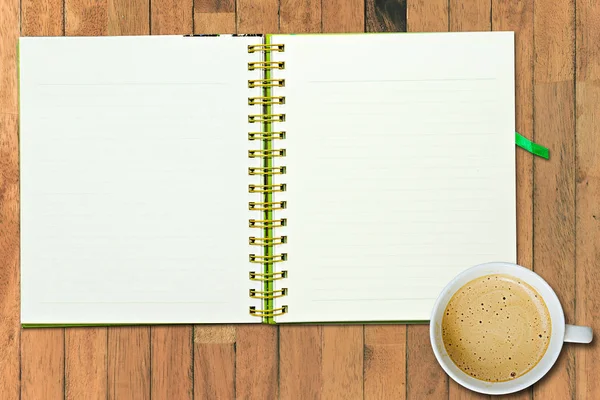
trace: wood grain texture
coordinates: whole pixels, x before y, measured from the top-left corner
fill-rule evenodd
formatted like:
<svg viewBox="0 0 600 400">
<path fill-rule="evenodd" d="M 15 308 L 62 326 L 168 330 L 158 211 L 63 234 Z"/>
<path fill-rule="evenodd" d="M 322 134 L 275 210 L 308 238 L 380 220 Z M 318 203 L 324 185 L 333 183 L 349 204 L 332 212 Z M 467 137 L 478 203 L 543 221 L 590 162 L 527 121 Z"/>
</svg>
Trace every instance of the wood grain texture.
<svg viewBox="0 0 600 400">
<path fill-rule="evenodd" d="M 323 399 L 354 399 L 363 398 L 364 330 L 362 325 L 348 325 L 346 326 L 323 326 L 322 345 L 322 391 L 321 395 Z"/>
<path fill-rule="evenodd" d="M 123 35 L 145 35 L 149 33 L 149 0 L 108 0 L 108 26 L 109 30 L 108 34 L 116 36 Z"/>
<path fill-rule="evenodd" d="M 320 399 L 323 385 L 322 368 L 322 338 L 323 328 L 319 326 L 280 326 L 279 350 L 280 358 L 279 364 L 280 376 L 280 399 L 285 400 L 295 399 L 299 400 L 308 399 Z"/>
<path fill-rule="evenodd" d="M 150 329 L 146 327 L 109 327 L 108 332 L 108 400 L 130 399 L 135 400 L 149 400 L 151 395 L 150 375 L 151 371 Z"/>
<path fill-rule="evenodd" d="M 409 325 L 407 328 L 407 357 L 406 361 L 407 367 L 407 399 L 448 399 L 448 381 L 449 379 L 435 358 L 429 339 L 429 325 Z"/>
<path fill-rule="evenodd" d="M 366 325 L 364 335 L 364 400 L 377 399 L 406 399 L 406 335 L 407 327 L 403 325 Z"/>
<path fill-rule="evenodd" d="M 449 12 L 449 21 L 450 31 L 487 31 L 491 30 L 491 0 L 449 0 L 450 7 Z"/>
<path fill-rule="evenodd" d="M 107 0 L 65 0 L 65 34 L 68 36 L 100 36 L 108 34 L 108 9 Z"/>
<path fill-rule="evenodd" d="M 448 8 L 449 0 L 407 0 L 407 30 L 411 32 L 441 32 L 448 31 L 449 27 L 449 12 Z"/>
<path fill-rule="evenodd" d="M 32 329 L 23 330 L 21 336 L 21 392 L 20 399 L 25 400 L 52 399 L 63 399 L 65 395 L 64 389 L 65 384 L 64 379 L 65 375 L 64 368 L 64 329 L 48 328 L 50 329 Z"/>
<path fill-rule="evenodd" d="M 269 325 L 252 324 L 238 326 L 236 330 L 236 365 L 235 376 L 236 398 L 243 399 L 276 399 L 279 395 L 278 356 L 278 327 Z"/>
<path fill-rule="evenodd" d="M 41 398 L 54 399 L 64 398 L 65 392 L 65 333 L 63 328 L 55 329 L 41 329 L 23 330 L 21 336 L 21 399 L 37 399 Z M 53 6 L 41 4 L 39 8 L 28 16 L 29 22 L 22 27 L 22 36 L 62 35 L 64 31 L 62 12 L 58 13 Z M 40 18 L 40 23 L 35 23 L 34 18 Z M 20 321 L 18 314 L 15 322 Z M 19 205 L 15 204 L 15 211 Z M 16 46 L 16 42 L 12 44 Z"/>
<path fill-rule="evenodd" d="M 596 336 L 591 345 L 576 345 L 576 383 L 575 392 L 578 399 L 587 400 L 600 399 L 600 367 L 598 363 L 600 356 L 600 348 L 598 336 L 600 332 L 600 231 L 600 189 L 600 83 L 600 6 L 598 2 L 579 0 L 576 4 L 576 139 L 576 320 L 572 322 L 582 325 L 591 326 Z"/>
<path fill-rule="evenodd" d="M 216 399 L 231 400 L 235 399 L 235 387 L 236 329 L 234 325 L 199 325 L 194 327 L 194 399 Z"/>
<path fill-rule="evenodd" d="M 158 35 L 180 35 L 193 33 L 193 20 L 192 16 L 193 0 L 151 0 L 151 34 Z"/>
<path fill-rule="evenodd" d="M 407 399 L 447 399 L 449 379 L 435 358 L 429 339 L 429 325 L 407 325 L 406 355 L 406 394 Z M 407 7 L 407 27 L 410 32 L 420 32 L 447 31 L 449 26 L 448 0 L 408 0 Z"/>
<path fill-rule="evenodd" d="M 193 383 L 192 326 L 161 326 L 151 328 L 151 398 L 156 399 L 166 399 L 191 400 L 193 396 Z"/>
<path fill-rule="evenodd" d="M 195 0 L 193 10 L 193 34 L 236 33 L 236 23 L 235 4 L 233 0 L 229 1 L 224 0 L 220 1 L 212 0 Z"/>
<path fill-rule="evenodd" d="M 63 0 L 21 0 L 21 28 L 22 32 L 37 32 L 35 36 L 59 36 L 63 34 L 63 25 L 61 22 L 63 18 Z"/>
<path fill-rule="evenodd" d="M 107 328 L 67 328 L 65 334 L 65 398 L 69 400 L 87 399 L 92 400 L 102 400 L 107 398 L 107 384 L 108 364 L 107 351 L 108 337 Z"/>
<path fill-rule="evenodd" d="M 322 15 L 321 4 L 321 0 L 280 0 L 280 29 L 281 33 L 312 33 L 321 31 L 321 19 Z"/>
<path fill-rule="evenodd" d="M 407 7 L 406 0 L 366 0 L 365 3 L 366 11 L 365 30 L 368 32 L 406 32 L 406 27 Z"/>
<path fill-rule="evenodd" d="M 18 116 L 11 111 L 0 110 L 0 399 L 19 399 L 21 381 L 20 372 L 20 297 L 19 278 L 19 189 L 18 160 Z M 2 50 L 10 44 L 9 36 L 0 36 L 0 42 L 8 41 L 0 44 Z M 8 24 L 10 20 L 0 13 L 0 31 L 4 22 Z M 15 91 L 5 86 L 6 90 L 0 92 L 0 96 L 10 95 L 10 91 Z M 0 64 L 6 60 L 5 54 L 1 53 Z M 12 28 L 16 31 L 16 23 Z"/>
<path fill-rule="evenodd" d="M 194 0 L 194 9 L 201 13 L 235 13 L 235 0 Z"/>
<path fill-rule="evenodd" d="M 20 364 L 22 359 L 21 348 L 20 311 L 19 261 L 20 254 L 19 219 L 19 155 L 17 93 L 17 42 L 19 35 L 19 19 L 20 9 L 18 0 L 0 0 L 0 399 L 19 399 L 22 391 Z"/>
<path fill-rule="evenodd" d="M 499 31 L 515 31 L 515 82 L 516 130 L 528 138 L 534 139 L 533 120 L 533 3 L 519 0 L 493 0 L 492 7 L 492 29 Z M 517 262 L 524 267 L 533 268 L 533 155 L 517 147 L 516 156 L 516 200 L 518 205 L 517 210 Z M 504 399 L 521 400 L 528 400 L 532 398 L 533 392 L 532 387 L 514 394 L 500 397 Z"/>
<path fill-rule="evenodd" d="M 237 32 L 253 34 L 261 33 L 266 34 L 279 33 L 279 18 L 278 11 L 279 0 L 237 0 Z"/>
<path fill-rule="evenodd" d="M 365 7 L 364 0 L 327 0 L 322 2 L 322 31 L 331 33 L 338 32 L 363 32 L 365 25 L 364 15 L 365 11 Z"/>
<path fill-rule="evenodd" d="M 549 282 L 561 301 L 567 322 L 574 322 L 575 312 L 575 139 L 574 99 L 574 2 L 570 0 L 559 0 L 551 2 L 536 2 L 534 22 L 535 63 L 534 72 L 534 109 L 535 115 L 534 128 L 536 141 L 550 149 L 550 161 L 534 157 L 534 270 Z M 575 363 L 573 346 L 566 345 L 563 349 L 558 361 L 550 372 L 534 389 L 534 399 L 569 399 L 575 397 Z"/>
<path fill-rule="evenodd" d="M 20 9 L 18 0 L 1 0 L 0 3 L 0 101 L 0 113 L 10 113 L 16 115 L 18 106 L 17 97 L 17 71 L 16 67 L 17 47 L 17 42 L 19 35 Z M 8 249 L 14 252 L 15 249 Z"/>
</svg>

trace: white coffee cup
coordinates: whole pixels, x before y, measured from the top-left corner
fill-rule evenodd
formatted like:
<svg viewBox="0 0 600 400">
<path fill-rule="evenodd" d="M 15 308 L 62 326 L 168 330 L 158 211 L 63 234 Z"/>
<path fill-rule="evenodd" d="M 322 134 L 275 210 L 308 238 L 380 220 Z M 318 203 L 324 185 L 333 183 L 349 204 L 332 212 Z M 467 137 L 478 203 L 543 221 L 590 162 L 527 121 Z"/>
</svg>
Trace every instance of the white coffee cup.
<svg viewBox="0 0 600 400">
<path fill-rule="evenodd" d="M 556 361 L 562 349 L 564 342 L 585 343 L 591 343 L 593 335 L 591 327 L 569 325 L 565 324 L 565 319 L 563 310 L 559 300 L 552 288 L 538 275 L 530 270 L 515 264 L 498 262 L 478 265 L 470 268 L 457 275 L 442 291 L 435 303 L 430 320 L 430 339 L 436 359 L 447 374 L 459 384 L 471 390 L 486 394 L 498 395 L 516 392 L 530 386 L 542 378 L 552 367 Z M 551 338 L 547 349 L 543 357 L 535 367 L 525 374 L 513 380 L 504 382 L 488 382 L 476 379 L 465 373 L 454 364 L 446 352 L 442 339 L 442 320 L 446 306 L 454 294 L 467 283 L 482 276 L 492 274 L 504 274 L 519 278 L 534 288 L 542 297 L 548 308 L 551 319 Z"/>
</svg>

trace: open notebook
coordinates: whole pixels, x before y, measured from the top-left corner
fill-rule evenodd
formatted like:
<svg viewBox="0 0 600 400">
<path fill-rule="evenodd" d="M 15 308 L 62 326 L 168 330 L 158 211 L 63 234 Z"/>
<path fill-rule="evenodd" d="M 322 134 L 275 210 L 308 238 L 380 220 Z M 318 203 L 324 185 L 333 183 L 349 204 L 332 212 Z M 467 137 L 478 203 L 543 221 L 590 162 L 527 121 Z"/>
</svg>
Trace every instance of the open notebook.
<svg viewBox="0 0 600 400">
<path fill-rule="evenodd" d="M 492 261 L 516 262 L 514 39 L 513 32 L 473 33 L 197 36 L 20 38 L 21 276 L 22 324 L 265 323 L 427 321 L 437 294 L 453 276 L 472 265 Z"/>
</svg>

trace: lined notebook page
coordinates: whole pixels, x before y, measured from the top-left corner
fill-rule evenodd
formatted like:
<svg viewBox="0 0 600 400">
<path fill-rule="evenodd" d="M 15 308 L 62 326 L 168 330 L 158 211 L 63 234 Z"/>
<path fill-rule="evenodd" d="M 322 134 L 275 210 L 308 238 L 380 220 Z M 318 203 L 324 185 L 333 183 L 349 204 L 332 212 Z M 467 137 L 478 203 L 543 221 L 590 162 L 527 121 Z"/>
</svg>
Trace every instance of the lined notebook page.
<svg viewBox="0 0 600 400">
<path fill-rule="evenodd" d="M 24 38 L 20 39 L 21 119 L 21 209 L 22 323 L 177 323 L 260 322 L 248 314 L 248 198 L 247 151 L 248 45 L 262 42 L 260 37 L 165 37 L 57 38 Z"/>
<path fill-rule="evenodd" d="M 412 34 L 304 36 L 274 36 L 273 43 L 285 43 L 285 87 L 275 94 L 286 96 L 286 104 L 279 109 L 285 113 L 287 182 L 287 262 L 289 295 L 279 303 L 287 304 L 290 312 L 277 322 L 427 320 L 435 299 L 447 282 L 464 269 L 487 261 L 516 261 L 513 33 L 496 33 Z"/>
</svg>

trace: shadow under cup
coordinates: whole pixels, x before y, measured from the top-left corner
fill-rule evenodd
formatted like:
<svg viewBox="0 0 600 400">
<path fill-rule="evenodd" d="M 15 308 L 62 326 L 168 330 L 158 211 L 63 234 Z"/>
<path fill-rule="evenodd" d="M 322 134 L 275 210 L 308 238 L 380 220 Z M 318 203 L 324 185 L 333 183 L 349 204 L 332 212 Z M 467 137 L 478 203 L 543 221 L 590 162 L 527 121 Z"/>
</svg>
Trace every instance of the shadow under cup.
<svg viewBox="0 0 600 400">
<path fill-rule="evenodd" d="M 564 312 L 556 294 L 548 284 L 538 275 L 528 269 L 514 264 L 497 262 L 493 263 L 483 264 L 467 269 L 457 276 L 445 287 L 435 303 L 430 320 L 430 338 L 434 353 L 438 361 L 446 373 L 459 384 L 473 391 L 488 394 L 505 394 L 515 392 L 528 387 L 543 377 L 552 367 L 558 358 L 564 342 L 565 328 Z M 546 305 L 550 315 L 552 331 L 549 344 L 543 357 L 532 369 L 523 375 L 510 381 L 500 382 L 488 382 L 477 379 L 467 374 L 458 368 L 447 354 L 442 338 L 442 319 L 447 305 L 451 298 L 462 286 L 475 279 L 489 274 L 502 274 L 509 275 L 524 281 L 536 290 L 541 296 Z"/>
</svg>

